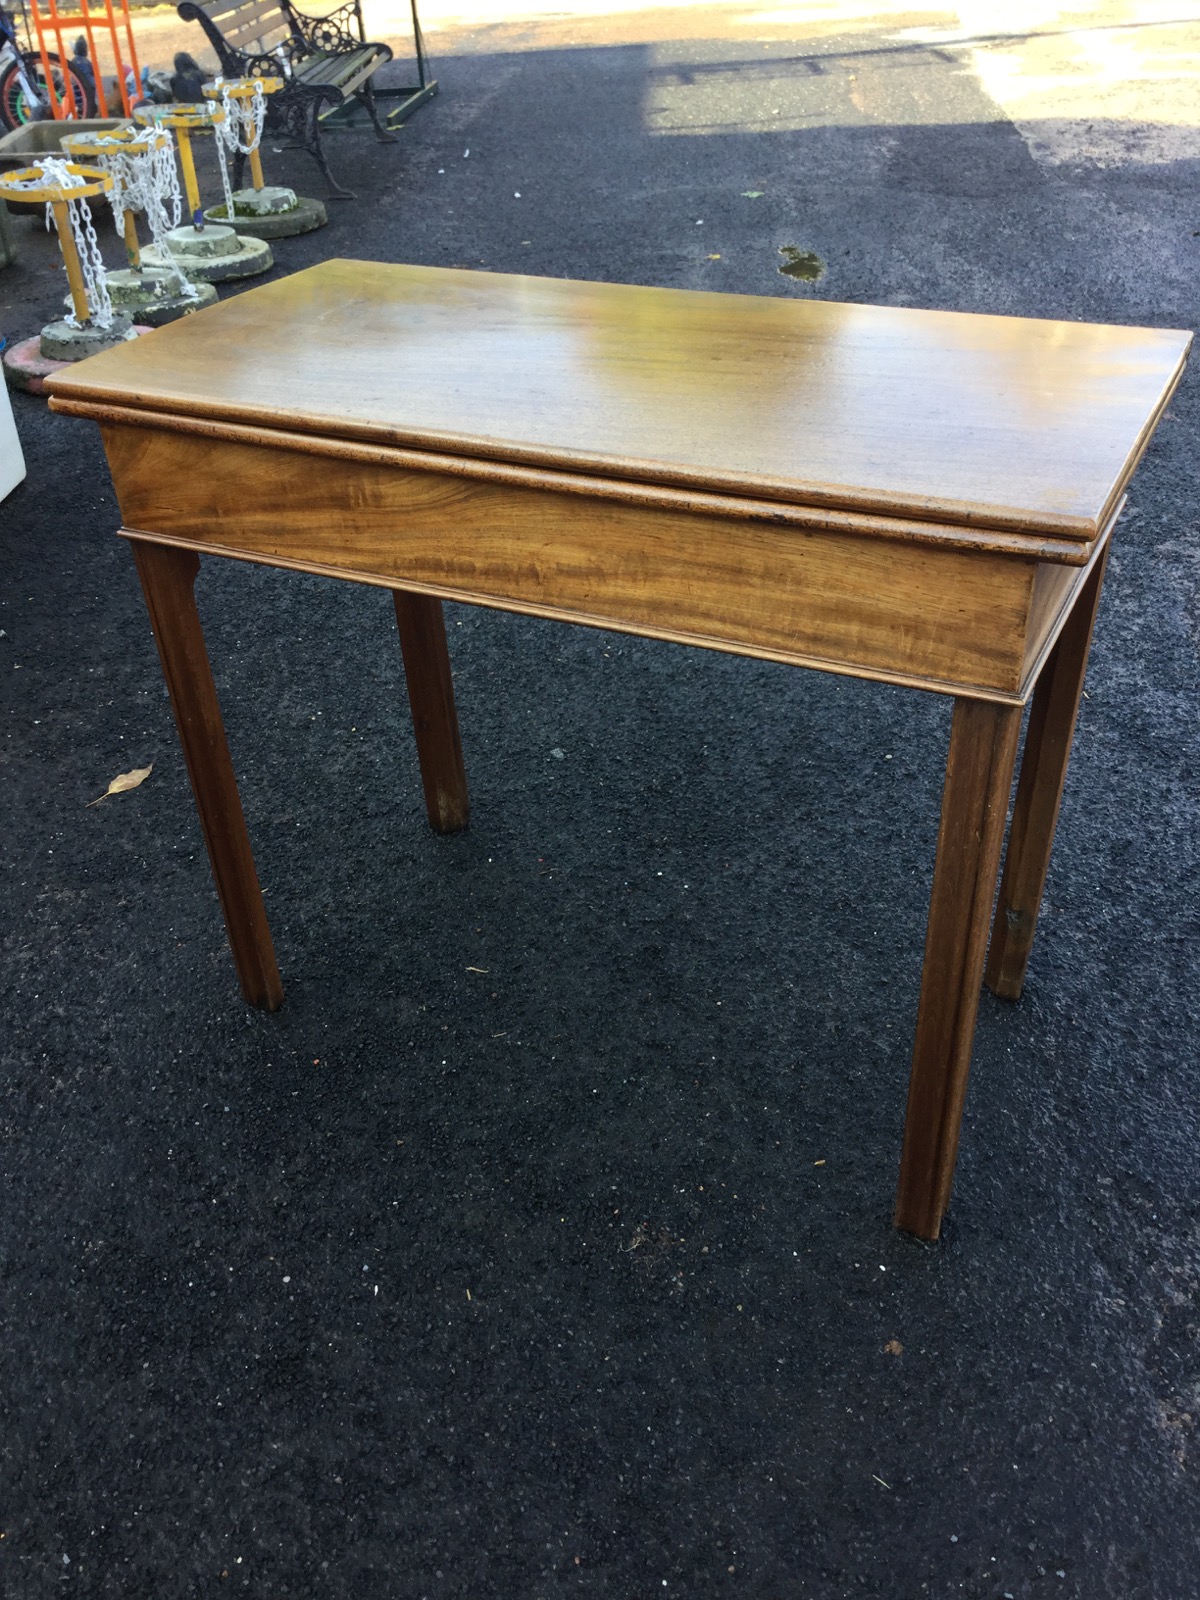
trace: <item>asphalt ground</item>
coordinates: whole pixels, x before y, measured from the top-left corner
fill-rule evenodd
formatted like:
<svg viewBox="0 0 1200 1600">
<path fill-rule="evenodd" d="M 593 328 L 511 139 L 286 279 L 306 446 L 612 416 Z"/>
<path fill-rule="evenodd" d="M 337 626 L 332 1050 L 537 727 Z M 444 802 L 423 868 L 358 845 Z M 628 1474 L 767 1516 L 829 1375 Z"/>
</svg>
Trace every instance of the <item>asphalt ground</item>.
<svg viewBox="0 0 1200 1600">
<path fill-rule="evenodd" d="M 890 1218 L 949 716 L 945 699 L 456 605 L 447 612 L 474 816 L 467 835 L 438 839 L 427 830 L 387 595 L 303 576 L 210 564 L 198 593 L 288 997 L 276 1016 L 241 1005 L 155 652 L 95 428 L 14 396 L 30 478 L 0 510 L 4 746 L 0 1214 L 0 1591 L 7 1597 L 341 1596 L 484 1600 L 1014 1596 L 1182 1600 L 1197 1593 L 1200 1211 L 1197 1165 L 1197 387 L 1187 378 L 1149 448 L 1115 542 L 1038 940 L 1023 1001 L 983 999 L 954 1203 L 938 1246 L 894 1235 Z M 689 287 L 1179 327 L 1198 319 L 1196 161 L 1044 164 L 971 78 L 866 30 L 765 51 L 718 41 L 438 58 L 441 93 L 390 146 L 347 134 L 330 151 L 361 197 L 332 207 L 327 230 L 277 245 L 280 272 L 336 255 Z M 19 220 L 20 260 L 0 274 L 0 332 L 23 338 L 56 312 L 53 243 Z M 814 82 L 856 71 L 877 91 L 872 121 L 806 116 Z M 268 175 L 320 194 L 306 157 L 267 150 Z M 779 275 L 784 246 L 821 258 L 816 283 Z M 117 773 L 154 763 L 141 788 L 88 807 Z"/>
</svg>

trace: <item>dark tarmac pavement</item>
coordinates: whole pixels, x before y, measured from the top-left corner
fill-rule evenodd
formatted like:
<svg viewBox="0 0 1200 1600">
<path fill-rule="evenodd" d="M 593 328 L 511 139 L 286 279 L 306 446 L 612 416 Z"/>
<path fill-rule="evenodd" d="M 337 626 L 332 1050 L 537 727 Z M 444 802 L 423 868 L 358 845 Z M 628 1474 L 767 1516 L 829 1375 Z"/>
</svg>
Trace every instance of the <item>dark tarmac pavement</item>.
<svg viewBox="0 0 1200 1600">
<path fill-rule="evenodd" d="M 212 564 L 198 592 L 288 996 L 275 1017 L 241 1005 L 146 616 L 95 429 L 14 397 L 30 479 L 0 510 L 4 907 L 0 1068 L 0 1591 L 7 1598 L 350 1597 L 354 1600 L 813 1599 L 1186 1600 L 1200 1592 L 1200 1270 L 1197 689 L 1197 379 L 1190 376 L 1157 431 L 1116 538 L 1038 941 L 1022 1002 L 983 999 L 954 1205 L 937 1247 L 894 1235 L 890 1221 L 950 703 L 912 692 L 463 607 L 447 608 L 474 817 L 469 834 L 439 840 L 426 827 L 390 605 L 378 590 Z M 868 32 L 762 49 L 695 41 L 672 56 L 640 46 L 436 58 L 442 92 L 389 147 L 343 135 L 330 153 L 360 193 L 321 232 L 278 244 L 279 271 L 339 255 L 630 282 L 1181 327 L 1200 321 L 1198 162 L 1044 165 L 967 74 L 891 54 Z M 53 245 L 19 220 L 20 261 L 0 274 L 0 332 L 25 337 L 56 309 Z M 893 122 L 803 119 L 815 80 L 855 70 L 896 102 Z M 690 128 L 656 133 L 686 84 L 715 84 Z M 268 175 L 320 194 L 301 154 L 268 155 Z M 116 773 L 154 763 L 143 787 L 88 809 Z M 783 246 L 821 257 L 817 283 L 780 276 Z"/>
</svg>

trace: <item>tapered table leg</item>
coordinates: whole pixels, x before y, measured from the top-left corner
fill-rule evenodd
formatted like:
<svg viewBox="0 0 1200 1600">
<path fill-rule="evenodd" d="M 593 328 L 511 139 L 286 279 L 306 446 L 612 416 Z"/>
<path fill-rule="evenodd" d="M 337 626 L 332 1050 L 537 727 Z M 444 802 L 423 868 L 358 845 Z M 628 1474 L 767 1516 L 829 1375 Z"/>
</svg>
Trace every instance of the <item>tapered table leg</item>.
<svg viewBox="0 0 1200 1600">
<path fill-rule="evenodd" d="M 455 704 L 442 605 L 438 598 L 402 590 L 392 590 L 428 817 L 431 826 L 438 832 L 451 833 L 467 828 L 469 818 L 469 801 Z"/>
<path fill-rule="evenodd" d="M 955 702 L 944 790 L 894 1225 L 928 1239 L 936 1239 L 950 1195 L 981 985 L 985 953 L 1020 728 L 1021 708 L 959 698 Z"/>
<path fill-rule="evenodd" d="M 180 737 L 242 992 L 247 1002 L 270 1011 L 281 1006 L 283 992 L 194 595 L 194 581 L 200 564 L 196 554 L 136 539 L 131 541 Z"/>
<path fill-rule="evenodd" d="M 1036 928 L 1083 686 L 1090 646 L 1108 553 L 1107 546 L 1095 564 L 1047 661 L 1036 686 L 1027 729 L 1011 829 L 984 980 L 999 997 L 1015 999 L 1020 997 Z"/>
</svg>

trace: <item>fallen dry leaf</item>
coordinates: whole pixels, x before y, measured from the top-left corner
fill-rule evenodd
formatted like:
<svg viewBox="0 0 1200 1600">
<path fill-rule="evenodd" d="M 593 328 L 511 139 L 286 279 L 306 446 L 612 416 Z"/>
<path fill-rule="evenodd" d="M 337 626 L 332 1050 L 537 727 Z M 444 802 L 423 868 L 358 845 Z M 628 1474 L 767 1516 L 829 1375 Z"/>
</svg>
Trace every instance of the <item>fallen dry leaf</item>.
<svg viewBox="0 0 1200 1600">
<path fill-rule="evenodd" d="M 110 783 L 105 793 L 88 803 L 89 807 L 98 804 L 110 795 L 129 791 L 138 787 L 148 778 L 153 769 L 153 762 L 144 768 L 132 770 L 118 775 Z"/>
</svg>

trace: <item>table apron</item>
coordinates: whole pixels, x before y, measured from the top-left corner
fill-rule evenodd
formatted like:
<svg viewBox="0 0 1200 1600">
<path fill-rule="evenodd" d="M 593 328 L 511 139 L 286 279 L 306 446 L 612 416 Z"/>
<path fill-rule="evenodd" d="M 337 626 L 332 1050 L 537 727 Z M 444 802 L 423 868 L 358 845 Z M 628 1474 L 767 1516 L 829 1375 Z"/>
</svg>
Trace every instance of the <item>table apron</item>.
<svg viewBox="0 0 1200 1600">
<path fill-rule="evenodd" d="M 978 698 L 1020 704 L 1087 571 L 1003 554 L 650 506 L 402 467 L 379 461 L 348 461 L 246 442 L 110 423 L 102 430 L 128 535 L 263 564 L 274 565 Z"/>
</svg>

